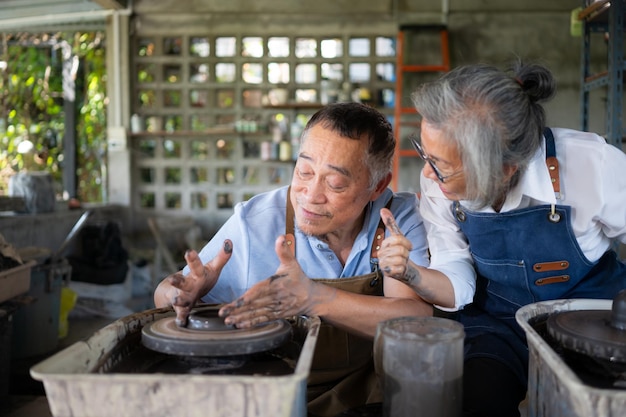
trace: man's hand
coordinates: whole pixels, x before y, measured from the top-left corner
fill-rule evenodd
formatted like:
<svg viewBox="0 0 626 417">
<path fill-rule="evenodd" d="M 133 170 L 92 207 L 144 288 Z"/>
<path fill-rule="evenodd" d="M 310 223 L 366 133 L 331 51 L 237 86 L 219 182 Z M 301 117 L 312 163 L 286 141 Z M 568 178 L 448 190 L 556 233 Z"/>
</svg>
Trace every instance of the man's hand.
<svg viewBox="0 0 626 417">
<path fill-rule="evenodd" d="M 222 249 L 212 260 L 203 265 L 196 251 L 192 250 L 188 250 L 185 254 L 185 259 L 189 268 L 189 273 L 184 277 L 181 271 L 171 275 L 163 280 L 155 292 L 155 304 L 159 307 L 167 305 L 172 305 L 176 313 L 176 324 L 182 327 L 186 326 L 188 317 L 191 310 L 199 299 L 211 290 L 217 281 L 224 266 L 230 258 L 232 253 L 232 242 L 229 240 L 225 240 Z"/>
<path fill-rule="evenodd" d="M 306 276 L 295 258 L 290 246 L 293 242 L 289 243 L 287 236 L 282 235 L 275 241 L 275 250 L 281 263 L 275 274 L 263 281 L 256 284 L 238 299 L 222 307 L 219 313 L 220 317 L 225 317 L 226 325 L 234 325 L 239 328 L 248 328 L 265 322 L 300 314 L 310 314 L 318 289 L 321 284 L 317 284 Z"/>
</svg>

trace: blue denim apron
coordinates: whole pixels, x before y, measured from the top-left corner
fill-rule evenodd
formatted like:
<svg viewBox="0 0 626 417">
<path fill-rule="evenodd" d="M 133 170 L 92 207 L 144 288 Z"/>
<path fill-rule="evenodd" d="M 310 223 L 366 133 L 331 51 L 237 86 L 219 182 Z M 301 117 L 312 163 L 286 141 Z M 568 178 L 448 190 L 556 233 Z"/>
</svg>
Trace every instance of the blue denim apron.
<svg viewBox="0 0 626 417">
<path fill-rule="evenodd" d="M 571 206 L 543 205 L 501 213 L 479 213 L 470 211 L 455 202 L 452 207 L 458 223 L 468 241 L 477 273 L 477 286 L 473 303 L 458 313 L 457 318 L 464 324 L 466 333 L 465 358 L 487 357 L 499 360 L 510 366 L 525 387 L 527 380 L 528 349 L 524 332 L 515 321 L 515 312 L 522 306 L 544 300 L 578 298 L 612 299 L 618 291 L 626 287 L 626 264 L 618 260 L 615 251 L 608 251 L 596 262 L 590 262 L 580 249 L 571 226 Z M 547 165 L 553 179 L 555 192 L 559 197 L 558 165 L 552 132 L 546 128 Z"/>
</svg>

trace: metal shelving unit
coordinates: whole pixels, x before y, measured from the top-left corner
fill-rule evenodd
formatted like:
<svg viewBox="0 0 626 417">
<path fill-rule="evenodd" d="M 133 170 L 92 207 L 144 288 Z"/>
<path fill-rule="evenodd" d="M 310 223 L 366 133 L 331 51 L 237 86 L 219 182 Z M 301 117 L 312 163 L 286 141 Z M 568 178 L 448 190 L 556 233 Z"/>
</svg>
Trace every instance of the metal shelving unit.
<svg viewBox="0 0 626 417">
<path fill-rule="evenodd" d="M 605 136 L 608 142 L 621 148 L 624 135 L 622 123 L 624 71 L 626 67 L 626 62 L 624 58 L 624 16 L 626 8 L 623 0 L 613 1 L 606 0 L 592 1 L 584 0 L 582 9 L 578 16 L 582 24 L 581 85 L 581 129 L 586 132 L 589 128 L 589 95 L 592 90 L 603 87 L 607 87 L 606 114 L 606 131 Z M 607 50 L 607 70 L 596 73 L 591 73 L 590 64 L 592 37 L 594 33 L 606 36 Z"/>
</svg>

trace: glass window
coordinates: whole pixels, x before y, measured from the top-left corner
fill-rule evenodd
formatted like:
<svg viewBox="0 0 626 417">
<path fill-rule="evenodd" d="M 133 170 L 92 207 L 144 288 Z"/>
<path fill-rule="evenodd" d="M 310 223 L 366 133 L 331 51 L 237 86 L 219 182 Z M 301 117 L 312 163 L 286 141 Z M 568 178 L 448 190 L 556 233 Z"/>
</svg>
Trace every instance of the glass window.
<svg viewBox="0 0 626 417">
<path fill-rule="evenodd" d="M 263 80 L 263 68 L 262 64 L 258 63 L 244 63 L 242 66 L 242 78 L 244 82 L 251 84 L 260 84 Z"/>
<path fill-rule="evenodd" d="M 244 90 L 242 94 L 243 94 L 243 103 L 244 107 L 249 107 L 258 108 L 262 107 L 262 95 L 263 95 L 261 90 Z"/>
<path fill-rule="evenodd" d="M 233 207 L 233 203 L 234 199 L 232 193 L 218 193 L 217 196 L 217 208 L 220 209 L 232 209 Z"/>
<path fill-rule="evenodd" d="M 232 89 L 224 89 L 222 90 L 218 90 L 217 95 L 217 104 L 218 108 L 223 108 L 221 109 L 230 108 L 234 107 L 235 95 L 235 91 Z"/>
<path fill-rule="evenodd" d="M 307 38 L 297 38 L 295 44 L 295 54 L 297 58 L 302 58 L 317 57 L 317 43 L 315 39 Z"/>
<path fill-rule="evenodd" d="M 381 57 L 394 57 L 396 53 L 395 50 L 395 45 L 396 41 L 395 38 L 385 37 L 376 37 L 376 56 Z"/>
<path fill-rule="evenodd" d="M 165 55 L 177 55 L 175 56 L 181 55 L 182 47 L 182 37 L 165 37 L 164 40 L 164 46 L 163 50 Z"/>
<path fill-rule="evenodd" d="M 149 57 L 154 54 L 155 46 L 154 40 L 150 38 L 139 38 L 138 41 L 137 55 L 141 57 Z"/>
<path fill-rule="evenodd" d="M 289 37 L 270 37 L 268 40 L 268 57 L 288 57 L 290 52 L 289 43 Z"/>
<path fill-rule="evenodd" d="M 236 37 L 218 37 L 216 40 L 216 47 L 215 55 L 218 57 L 231 57 L 235 56 L 236 52 Z"/>
<path fill-rule="evenodd" d="M 141 168 L 140 171 L 140 179 L 141 183 L 146 184 L 153 184 L 155 181 L 155 172 L 154 168 Z"/>
<path fill-rule="evenodd" d="M 209 157 L 209 144 L 205 141 L 195 140 L 191 142 L 191 158 L 198 160 L 207 160 Z"/>
<path fill-rule="evenodd" d="M 370 43 L 369 39 L 365 38 L 351 38 L 349 41 L 349 56 L 357 57 L 364 56 L 370 56 Z"/>
<path fill-rule="evenodd" d="M 181 193 L 177 192 L 166 192 L 165 195 L 165 204 L 166 208 L 171 209 L 176 209 L 181 208 L 182 203 L 181 205 L 182 198 Z"/>
<path fill-rule="evenodd" d="M 244 37 L 242 41 L 242 57 L 253 57 L 258 58 L 263 57 L 263 41 L 261 37 Z"/>
<path fill-rule="evenodd" d="M 137 81 L 140 83 L 149 83 L 154 82 L 156 73 L 156 64 L 138 64 L 136 68 L 137 70 Z"/>
<path fill-rule="evenodd" d="M 191 130 L 196 132 L 200 131 L 204 131 L 210 127 L 211 125 L 209 116 L 205 115 L 194 114 L 190 116 L 190 120 Z"/>
<path fill-rule="evenodd" d="M 370 64 L 366 63 L 354 63 L 349 65 L 349 78 L 350 82 L 355 83 L 365 83 L 370 81 Z"/>
<path fill-rule="evenodd" d="M 233 167 L 220 167 L 222 168 L 217 168 L 217 183 L 221 185 L 233 184 L 235 181 L 235 171 Z"/>
<path fill-rule="evenodd" d="M 181 92 L 178 90 L 166 90 L 168 91 L 164 91 L 164 107 L 176 108 L 180 107 L 181 103 Z"/>
<path fill-rule="evenodd" d="M 163 75 L 164 73 L 164 81 L 168 83 L 176 83 L 180 82 L 181 70 L 181 69 L 180 65 L 165 65 Z"/>
<path fill-rule="evenodd" d="M 152 192 L 142 192 L 144 193 L 140 193 L 140 206 L 143 208 L 155 208 L 155 194 Z"/>
<path fill-rule="evenodd" d="M 216 81 L 219 83 L 231 83 L 235 81 L 236 77 L 236 68 L 235 64 L 231 63 L 218 63 L 215 67 L 215 71 Z"/>
<path fill-rule="evenodd" d="M 196 107 L 200 108 L 208 106 L 208 94 L 209 94 L 208 90 L 191 89 L 189 92 L 189 105 L 192 107 Z"/>
<path fill-rule="evenodd" d="M 193 184 L 204 183 L 208 182 L 208 169 L 204 167 L 192 167 L 190 170 L 190 182 Z"/>
<path fill-rule="evenodd" d="M 206 194 L 207 193 L 195 192 L 191 194 L 191 208 L 195 210 L 199 210 L 208 208 L 208 198 Z"/>
<path fill-rule="evenodd" d="M 317 66 L 314 64 L 297 64 L 295 70 L 295 79 L 296 83 L 315 83 L 317 80 Z"/>
<path fill-rule="evenodd" d="M 203 83 L 209 81 L 209 65 L 205 64 L 191 64 L 189 67 L 189 81 L 193 83 Z"/>
<path fill-rule="evenodd" d="M 143 109 L 150 109 L 155 107 L 156 103 L 156 96 L 155 91 L 150 89 L 151 90 L 139 90 L 139 107 Z"/>
<path fill-rule="evenodd" d="M 378 80 L 389 82 L 395 82 L 395 65 L 392 63 L 377 63 L 376 66 L 376 72 Z"/>
<path fill-rule="evenodd" d="M 343 54 L 343 41 L 340 39 L 325 39 L 320 42 L 321 50 L 321 56 L 324 58 L 340 58 Z"/>
<path fill-rule="evenodd" d="M 268 64 L 268 82 L 274 84 L 289 83 L 290 77 L 289 71 L 290 67 L 288 63 L 278 63 L 274 62 Z"/>
<path fill-rule="evenodd" d="M 337 63 L 321 63 L 321 78 L 329 80 L 342 81 L 343 79 L 343 64 Z"/>
<path fill-rule="evenodd" d="M 177 167 L 167 167 L 169 168 L 165 168 L 165 183 L 170 184 L 180 184 L 181 182 L 181 168 Z"/>
<path fill-rule="evenodd" d="M 210 45 L 208 37 L 190 37 L 190 55 L 197 57 L 208 57 L 210 54 Z"/>
<path fill-rule="evenodd" d="M 167 139 L 163 141 L 163 153 L 165 158 L 181 158 L 181 147 L 180 142 L 171 139 Z"/>
</svg>

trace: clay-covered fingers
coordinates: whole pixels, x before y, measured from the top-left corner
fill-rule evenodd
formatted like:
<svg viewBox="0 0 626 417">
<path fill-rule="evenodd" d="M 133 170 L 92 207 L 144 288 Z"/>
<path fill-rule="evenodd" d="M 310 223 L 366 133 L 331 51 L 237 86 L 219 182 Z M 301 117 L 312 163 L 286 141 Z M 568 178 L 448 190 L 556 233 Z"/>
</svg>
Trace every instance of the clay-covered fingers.
<svg viewBox="0 0 626 417">
<path fill-rule="evenodd" d="M 305 310 L 308 302 L 309 287 L 311 282 L 303 273 L 294 255 L 292 248 L 293 243 L 286 234 L 277 238 L 275 248 L 280 264 L 275 274 L 250 288 L 246 293 L 236 300 L 222 307 L 219 313 L 221 317 L 225 317 L 225 323 L 231 325 L 242 328 L 253 326 L 265 322 L 298 314 Z"/>
<path fill-rule="evenodd" d="M 400 230 L 392 213 L 388 209 L 384 208 L 379 212 L 389 234 L 383 241 L 378 253 L 379 265 L 385 276 L 404 281 L 406 280 L 405 275 L 407 271 L 410 253 L 412 249 L 412 244 L 403 234 Z"/>
</svg>

